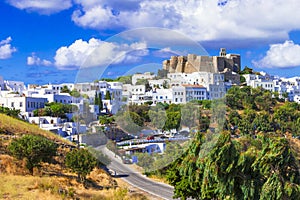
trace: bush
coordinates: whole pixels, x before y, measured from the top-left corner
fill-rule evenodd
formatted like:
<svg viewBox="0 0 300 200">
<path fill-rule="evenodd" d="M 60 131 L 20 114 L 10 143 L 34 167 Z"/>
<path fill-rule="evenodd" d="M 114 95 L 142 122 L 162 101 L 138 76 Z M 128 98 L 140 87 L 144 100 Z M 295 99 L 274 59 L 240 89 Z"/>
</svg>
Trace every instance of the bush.
<svg viewBox="0 0 300 200">
<path fill-rule="evenodd" d="M 97 161 L 95 158 L 88 150 L 84 149 L 75 149 L 67 153 L 65 160 L 65 163 L 67 167 L 71 169 L 71 171 L 76 173 L 78 174 L 78 178 L 80 182 L 85 182 L 86 178 L 86 177 L 93 169 L 97 165 Z"/>
<path fill-rule="evenodd" d="M 22 159 L 25 158 L 26 160 L 26 166 L 28 170 L 32 173 L 33 173 L 33 168 L 39 166 L 40 162 L 48 162 L 51 160 L 52 156 L 56 155 L 57 145 L 57 144 L 50 140 L 46 138 L 41 136 L 31 135 L 26 135 L 22 137 L 11 142 L 8 148 L 12 155 L 18 159 Z"/>
</svg>

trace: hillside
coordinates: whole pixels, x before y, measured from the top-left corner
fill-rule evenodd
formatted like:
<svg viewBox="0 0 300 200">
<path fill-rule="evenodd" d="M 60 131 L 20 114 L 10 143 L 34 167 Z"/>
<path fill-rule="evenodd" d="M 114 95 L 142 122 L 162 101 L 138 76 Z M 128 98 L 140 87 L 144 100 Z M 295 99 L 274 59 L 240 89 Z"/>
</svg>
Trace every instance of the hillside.
<svg viewBox="0 0 300 200">
<path fill-rule="evenodd" d="M 2 180 L 0 184 L 0 199 L 74 199 L 147 199 L 146 194 L 136 189 L 129 188 L 127 184 L 119 180 L 113 178 L 106 172 L 102 169 L 96 167 L 87 178 L 87 183 L 84 185 L 76 181 L 77 176 L 66 169 L 64 162 L 65 155 L 70 149 L 75 147 L 75 145 L 68 141 L 50 132 L 39 129 L 36 125 L 29 124 L 0 113 L 0 179 Z M 26 134 L 42 135 L 58 144 L 57 157 L 56 155 L 51 163 L 42 163 L 39 169 L 35 168 L 33 175 L 30 175 L 28 169 L 26 169 L 24 160 L 18 160 L 9 155 L 7 148 L 8 144 L 15 138 L 17 138 Z"/>
</svg>

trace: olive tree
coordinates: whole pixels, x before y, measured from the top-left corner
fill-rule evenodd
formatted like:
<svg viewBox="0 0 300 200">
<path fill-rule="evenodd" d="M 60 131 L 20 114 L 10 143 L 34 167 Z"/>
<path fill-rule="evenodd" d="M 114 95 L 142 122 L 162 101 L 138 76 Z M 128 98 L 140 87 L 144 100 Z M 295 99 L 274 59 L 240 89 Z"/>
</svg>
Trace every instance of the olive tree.
<svg viewBox="0 0 300 200">
<path fill-rule="evenodd" d="M 86 177 L 94 168 L 97 164 L 97 160 L 96 159 L 88 150 L 84 149 L 73 149 L 73 150 L 67 153 L 65 160 L 65 165 L 73 172 L 77 173 L 78 177 L 78 180 L 81 182 L 85 182 L 86 178 Z"/>
<path fill-rule="evenodd" d="M 51 160 L 52 156 L 56 155 L 57 148 L 57 144 L 50 140 L 42 136 L 32 135 L 26 135 L 22 137 L 14 140 L 9 144 L 8 148 L 12 155 L 18 159 L 26 159 L 26 166 L 28 170 L 32 173 L 33 173 L 33 169 L 34 167 L 38 167 L 41 162 L 48 162 Z"/>
</svg>

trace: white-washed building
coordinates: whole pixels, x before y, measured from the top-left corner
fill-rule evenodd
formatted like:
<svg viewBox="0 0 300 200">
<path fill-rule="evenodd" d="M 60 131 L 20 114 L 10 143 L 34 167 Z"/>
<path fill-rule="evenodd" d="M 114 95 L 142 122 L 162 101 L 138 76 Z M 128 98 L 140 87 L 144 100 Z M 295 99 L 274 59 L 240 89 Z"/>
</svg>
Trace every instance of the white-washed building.
<svg viewBox="0 0 300 200">
<path fill-rule="evenodd" d="M 22 115 L 24 119 L 27 119 L 29 117 L 33 116 L 33 111 L 40 108 L 44 108 L 45 104 L 47 101 L 47 99 L 45 98 L 39 98 L 31 97 L 19 96 L 12 94 L 11 96 L 1 97 L 0 98 L 0 106 L 5 107 L 7 107 L 11 109 L 18 109 L 22 112 L 20 114 Z"/>
<path fill-rule="evenodd" d="M 208 99 L 208 95 L 207 88 L 206 88 L 203 86 L 199 85 L 195 85 L 187 84 L 182 86 L 185 87 L 186 98 L 186 102 L 189 102 L 193 100 L 204 100 Z"/>
<path fill-rule="evenodd" d="M 161 103 L 166 103 L 171 104 L 173 99 L 172 93 L 172 89 L 154 89 L 152 94 L 152 98 L 153 104 L 151 105 L 155 105 L 160 102 Z"/>
<path fill-rule="evenodd" d="M 172 92 L 172 103 L 178 104 L 185 103 L 186 103 L 186 87 L 182 86 L 174 86 L 171 88 Z"/>
<path fill-rule="evenodd" d="M 151 88 L 155 88 L 166 89 L 168 88 L 170 83 L 170 79 L 156 79 L 158 80 L 152 79 L 154 80 L 150 80 L 148 81 Z"/>
<path fill-rule="evenodd" d="M 242 75 L 245 77 L 247 85 L 252 87 L 255 88 L 260 87 L 266 90 L 272 91 L 272 92 L 276 91 L 276 90 L 276 86 L 275 88 L 276 83 L 274 81 L 274 77 L 267 74 L 263 72 L 259 73 L 261 74 L 248 74 Z M 278 90 L 280 90 L 281 89 L 277 89 Z"/>
<path fill-rule="evenodd" d="M 122 83 L 118 82 L 114 82 L 98 81 L 99 82 L 87 83 L 79 83 L 75 84 L 75 89 L 81 93 L 87 95 L 90 104 L 94 104 L 95 96 L 96 92 L 97 94 L 101 93 L 102 100 L 104 109 L 103 112 L 106 111 L 110 113 L 114 114 L 119 110 L 123 103 L 122 102 Z M 106 93 L 107 93 L 109 92 L 111 99 L 112 100 L 105 99 Z"/>
</svg>

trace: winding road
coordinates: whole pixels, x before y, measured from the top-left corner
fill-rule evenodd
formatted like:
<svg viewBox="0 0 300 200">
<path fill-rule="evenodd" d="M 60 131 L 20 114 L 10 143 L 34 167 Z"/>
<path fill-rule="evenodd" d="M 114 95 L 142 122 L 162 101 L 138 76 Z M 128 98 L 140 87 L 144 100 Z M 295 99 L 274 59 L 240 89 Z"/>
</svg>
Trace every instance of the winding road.
<svg viewBox="0 0 300 200">
<path fill-rule="evenodd" d="M 114 171 L 116 176 L 121 178 L 130 184 L 155 196 L 159 197 L 163 199 L 169 200 L 173 199 L 173 194 L 174 188 L 171 186 L 163 183 L 157 182 L 154 181 L 146 177 L 140 173 L 135 171 L 131 167 L 127 165 L 122 163 L 122 161 L 120 157 L 115 157 L 114 153 L 110 151 L 104 146 L 99 146 L 101 147 L 96 148 L 101 151 L 105 154 L 111 159 L 111 163 L 107 166 L 110 170 Z"/>
</svg>

